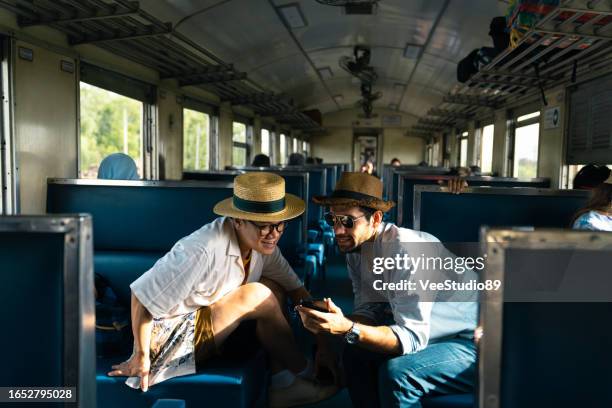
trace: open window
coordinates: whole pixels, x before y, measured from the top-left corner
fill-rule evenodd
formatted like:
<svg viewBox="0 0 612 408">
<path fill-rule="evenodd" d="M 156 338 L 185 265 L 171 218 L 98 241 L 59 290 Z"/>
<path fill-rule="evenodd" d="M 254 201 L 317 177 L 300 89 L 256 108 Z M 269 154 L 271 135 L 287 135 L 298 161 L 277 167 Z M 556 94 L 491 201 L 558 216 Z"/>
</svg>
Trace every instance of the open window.
<svg viewBox="0 0 612 408">
<path fill-rule="evenodd" d="M 232 130 L 233 128 L 232 145 L 232 166 L 247 166 L 250 162 L 250 155 L 251 135 L 250 137 L 251 128 L 250 124 L 245 120 L 237 120 L 233 122 Z"/>
<path fill-rule="evenodd" d="M 114 153 L 125 153 L 135 161 L 140 178 L 154 179 L 157 174 L 157 165 L 153 159 L 157 156 L 154 151 L 155 145 L 153 136 L 154 120 L 154 107 L 156 91 L 155 86 L 82 62 L 81 67 L 80 98 L 80 109 L 79 172 L 81 178 L 97 178 L 100 162 L 107 156 Z"/>
<path fill-rule="evenodd" d="M 539 122 L 540 112 L 538 111 L 517 117 L 514 131 L 512 155 L 512 173 L 513 177 L 524 178 L 532 178 L 537 177 L 539 138 L 540 123 Z"/>
</svg>

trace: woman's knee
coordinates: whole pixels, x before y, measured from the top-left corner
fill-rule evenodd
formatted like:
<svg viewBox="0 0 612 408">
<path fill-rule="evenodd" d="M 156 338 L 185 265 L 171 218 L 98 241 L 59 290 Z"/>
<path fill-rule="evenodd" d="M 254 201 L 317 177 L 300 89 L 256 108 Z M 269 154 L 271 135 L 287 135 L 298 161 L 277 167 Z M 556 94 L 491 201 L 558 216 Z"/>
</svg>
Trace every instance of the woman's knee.
<svg viewBox="0 0 612 408">
<path fill-rule="evenodd" d="M 278 302 L 274 294 L 270 288 L 263 284 L 258 282 L 254 282 L 243 285 L 242 290 L 241 299 L 244 305 L 253 310 L 259 310 L 273 308 L 278 308 Z"/>
</svg>

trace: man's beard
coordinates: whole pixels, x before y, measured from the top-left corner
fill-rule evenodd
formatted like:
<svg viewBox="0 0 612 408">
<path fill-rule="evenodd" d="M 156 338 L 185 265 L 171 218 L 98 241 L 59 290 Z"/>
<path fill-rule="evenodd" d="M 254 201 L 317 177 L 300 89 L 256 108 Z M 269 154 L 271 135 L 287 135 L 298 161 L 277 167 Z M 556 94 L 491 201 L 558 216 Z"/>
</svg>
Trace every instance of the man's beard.
<svg viewBox="0 0 612 408">
<path fill-rule="evenodd" d="M 362 245 L 356 245 L 351 248 L 352 249 L 346 250 L 342 250 L 338 244 L 336 243 L 337 247 L 338 246 L 339 251 L 345 254 L 355 253 L 360 251 L 360 246 Z"/>
</svg>

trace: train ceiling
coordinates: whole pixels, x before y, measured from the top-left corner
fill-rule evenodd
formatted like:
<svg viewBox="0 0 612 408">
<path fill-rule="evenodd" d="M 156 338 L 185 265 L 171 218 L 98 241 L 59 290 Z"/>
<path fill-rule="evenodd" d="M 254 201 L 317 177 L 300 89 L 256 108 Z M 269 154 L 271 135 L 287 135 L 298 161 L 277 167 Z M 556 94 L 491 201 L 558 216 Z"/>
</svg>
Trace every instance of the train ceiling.
<svg viewBox="0 0 612 408">
<path fill-rule="evenodd" d="M 456 63 L 475 48 L 492 45 L 488 32 L 491 18 L 505 13 L 507 2 L 487 0 L 173 0 L 0 0 L 0 6 L 16 13 L 20 26 L 46 25 L 64 32 L 72 45 L 93 44 L 158 70 L 161 78 L 176 78 L 181 86 L 199 86 L 217 93 L 222 100 L 249 107 L 263 116 L 270 116 L 298 128 L 316 131 L 318 124 L 300 111 L 317 108 L 325 113 L 354 107 L 360 99 L 360 81 L 338 65 L 342 57 L 352 57 L 355 45 L 370 47 L 370 62 L 378 77 L 371 92 L 383 94 L 375 103 L 375 107 L 401 111 L 422 118 L 414 131 L 427 133 L 442 129 L 491 110 L 510 98 L 520 98 L 549 84 L 591 69 L 593 63 L 604 66 L 610 62 L 610 0 L 561 0 L 561 6 L 525 37 L 526 48 L 504 52 L 463 86 L 455 82 Z M 346 3 L 358 7 L 347 8 L 323 3 Z M 572 70 L 572 62 L 579 59 L 582 63 Z M 533 72 L 534 65 L 541 66 L 541 72 Z"/>
</svg>

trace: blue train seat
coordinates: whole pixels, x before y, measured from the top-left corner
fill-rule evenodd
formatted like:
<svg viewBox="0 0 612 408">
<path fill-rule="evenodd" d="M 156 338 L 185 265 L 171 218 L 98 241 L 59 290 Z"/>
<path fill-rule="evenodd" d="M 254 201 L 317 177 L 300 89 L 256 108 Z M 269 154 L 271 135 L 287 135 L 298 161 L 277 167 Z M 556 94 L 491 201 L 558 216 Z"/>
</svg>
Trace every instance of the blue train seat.
<svg viewBox="0 0 612 408">
<path fill-rule="evenodd" d="M 399 174 L 397 184 L 398 188 L 397 201 L 397 224 L 407 228 L 413 228 L 413 214 L 414 192 L 415 185 L 437 185 L 440 180 L 445 182 L 451 178 L 450 176 L 440 175 L 429 175 Z M 466 177 L 465 179 L 469 186 L 514 187 L 523 187 L 546 188 L 550 187 L 550 178 L 523 179 L 480 176 L 478 177 Z"/>
<path fill-rule="evenodd" d="M 5 351 L 3 358 L 4 368 L 0 373 L 0 385 L 15 387 L 76 387 L 76 406 L 95 406 L 96 395 L 95 372 L 95 337 L 93 321 L 94 305 L 92 260 L 91 218 L 85 215 L 60 215 L 54 216 L 0 216 L 0 296 L 4 310 L 2 321 L 7 333 L 0 338 L 0 346 Z"/>
<path fill-rule="evenodd" d="M 480 226 L 520 226 L 562 228 L 568 228 L 573 214 L 587 203 L 589 192 L 574 190 L 558 190 L 527 188 L 500 188 L 474 187 L 461 194 L 451 194 L 444 192 L 437 186 L 416 186 L 415 191 L 415 229 L 427 232 L 435 236 L 443 242 L 479 242 Z"/>
<path fill-rule="evenodd" d="M 179 240 L 215 218 L 212 209 L 217 202 L 232 195 L 232 184 L 224 182 L 131 182 L 68 180 L 52 179 L 48 181 L 47 198 L 47 212 L 86 212 L 92 214 L 93 220 L 95 259 L 95 270 L 108 280 L 120 303 L 129 308 L 131 293 L 128 285 L 147 270 Z M 208 366 L 195 375 L 171 379 L 152 388 L 144 396 L 123 384 L 124 379 L 106 377 L 109 364 L 120 362 L 123 356 L 112 359 L 98 359 L 97 371 L 98 402 L 101 406 L 128 405 L 135 407 L 149 407 L 159 398 L 182 398 L 191 407 L 214 401 L 228 403 L 232 406 L 252 406 L 255 402 L 264 400 L 266 363 L 262 352 L 258 351 L 247 359 L 235 362 L 219 361 L 217 367 Z M 290 248 L 293 252 L 287 258 L 292 262 L 305 255 L 298 250 L 305 247 L 305 215 L 289 224 L 278 245 L 285 254 Z M 305 178 L 302 174 L 301 186 L 287 181 L 286 187 L 288 192 L 301 196 Z M 306 273 L 317 274 L 313 259 L 306 259 Z M 297 272 L 304 276 L 304 269 L 295 268 Z"/>
<path fill-rule="evenodd" d="M 503 293 L 492 291 L 487 294 L 487 301 L 482 304 L 481 323 L 486 341 L 482 343 L 479 352 L 481 364 L 481 395 L 488 400 L 497 400 L 500 407 L 514 408 L 565 407 L 612 407 L 612 392 L 610 388 L 610 362 L 612 358 L 612 327 L 609 323 L 612 312 L 612 281 L 609 276 L 612 263 L 612 234 L 608 232 L 557 230 L 548 229 L 527 231 L 494 228 L 485 232 L 482 239 L 486 241 L 489 267 L 484 270 L 484 279 L 500 279 L 504 288 Z M 567 322 L 575 322 L 579 327 L 573 327 Z"/>
</svg>

